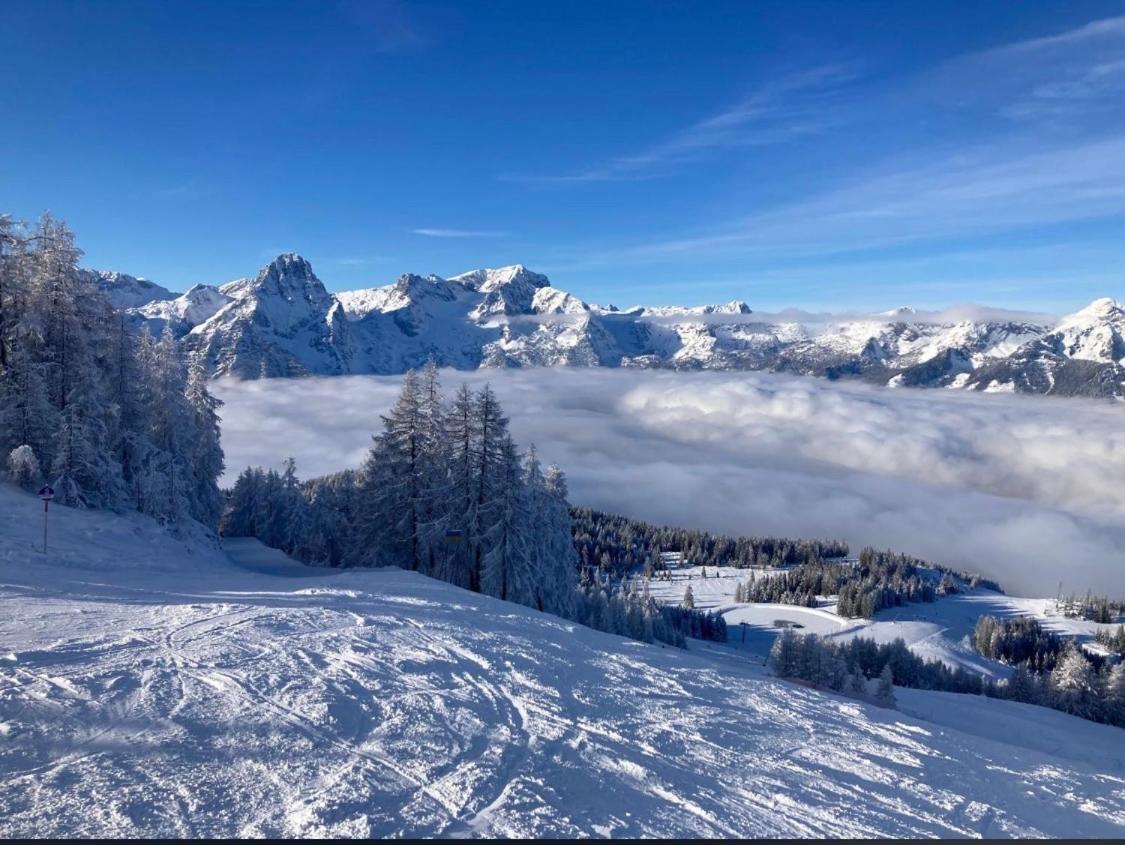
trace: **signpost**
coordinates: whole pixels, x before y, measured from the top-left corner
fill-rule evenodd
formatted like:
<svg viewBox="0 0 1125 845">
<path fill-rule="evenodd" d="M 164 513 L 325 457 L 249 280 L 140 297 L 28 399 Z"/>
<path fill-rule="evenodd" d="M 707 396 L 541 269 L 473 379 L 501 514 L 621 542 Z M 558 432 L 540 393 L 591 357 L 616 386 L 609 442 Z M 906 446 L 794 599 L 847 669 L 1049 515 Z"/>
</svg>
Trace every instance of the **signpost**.
<svg viewBox="0 0 1125 845">
<path fill-rule="evenodd" d="M 44 503 L 44 522 L 43 545 L 43 553 L 47 554 L 47 532 L 48 520 L 49 502 L 53 499 L 55 494 L 53 489 L 48 485 L 44 485 L 38 492 L 38 496 Z"/>
</svg>

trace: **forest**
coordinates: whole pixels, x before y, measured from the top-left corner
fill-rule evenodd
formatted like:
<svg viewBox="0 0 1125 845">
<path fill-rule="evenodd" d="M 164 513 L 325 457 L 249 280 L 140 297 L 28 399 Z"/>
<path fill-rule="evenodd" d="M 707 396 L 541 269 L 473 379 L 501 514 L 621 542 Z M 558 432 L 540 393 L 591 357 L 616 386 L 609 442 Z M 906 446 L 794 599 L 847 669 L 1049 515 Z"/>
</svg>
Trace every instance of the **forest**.
<svg viewBox="0 0 1125 845">
<path fill-rule="evenodd" d="M 680 551 L 686 564 L 694 566 L 775 567 L 812 563 L 847 556 L 849 546 L 843 541 L 798 540 L 789 538 L 715 535 L 704 531 L 676 527 L 655 525 L 639 520 L 582 507 L 573 507 L 572 512 L 574 540 L 582 566 L 620 577 L 629 573 L 637 566 L 646 567 L 650 574 L 661 569 L 660 552 Z"/>
<path fill-rule="evenodd" d="M 799 635 L 788 628 L 777 637 L 769 659 L 775 675 L 797 679 L 847 695 L 862 697 L 870 695 L 869 679 L 877 679 L 876 700 L 889 706 L 894 702 L 892 684 L 908 688 L 975 694 L 1049 707 L 1089 720 L 1125 727 L 1125 662 L 1096 667 L 1073 642 L 1064 645 L 1052 670 L 1041 672 L 1029 671 L 1027 662 L 1019 664 L 1009 680 L 998 683 L 962 668 L 952 669 L 937 659 L 924 659 L 913 653 L 901 638 L 881 645 L 868 638 L 856 637 L 841 643 L 812 634 Z"/>
<path fill-rule="evenodd" d="M 784 572 L 761 578 L 752 578 L 739 586 L 735 600 L 749 602 L 774 602 L 816 607 L 820 596 L 838 596 L 837 612 L 844 617 L 872 618 L 881 609 L 916 602 L 931 602 L 942 596 L 957 592 L 961 585 L 999 590 L 997 583 L 974 574 L 959 572 L 898 553 L 865 548 L 854 563 L 825 561 L 802 564 Z"/>
<path fill-rule="evenodd" d="M 203 368 L 186 363 L 170 333 L 156 339 L 147 332 L 134 333 L 89 276 L 77 267 L 81 254 L 69 228 L 46 214 L 33 226 L 24 226 L 0 215 L 0 454 L 10 479 L 30 490 L 50 482 L 62 505 L 138 510 L 174 528 L 190 518 L 214 529 L 223 506 L 217 482 L 224 468 L 218 417 L 219 401 L 209 394 Z"/>
</svg>

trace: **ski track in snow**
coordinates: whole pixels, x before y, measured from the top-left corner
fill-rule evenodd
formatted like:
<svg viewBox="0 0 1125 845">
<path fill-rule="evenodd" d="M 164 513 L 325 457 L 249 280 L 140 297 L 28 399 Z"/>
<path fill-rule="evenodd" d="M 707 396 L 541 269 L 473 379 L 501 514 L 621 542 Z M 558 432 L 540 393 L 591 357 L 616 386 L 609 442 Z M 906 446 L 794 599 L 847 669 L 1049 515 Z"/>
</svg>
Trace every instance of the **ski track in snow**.
<svg viewBox="0 0 1125 845">
<path fill-rule="evenodd" d="M 197 542 L 190 551 L 142 519 L 62 510 L 57 518 L 55 544 L 46 559 L 32 549 L 38 525 L 20 516 L 35 500 L 0 486 L 0 836 L 985 836 L 1125 834 L 1125 732 L 1039 708 L 962 696 L 900 691 L 903 712 L 883 709 L 774 680 L 735 653 L 718 647 L 681 651 L 630 642 L 399 570 L 324 572 L 301 567 L 251 541 L 227 541 L 231 557 Z"/>
</svg>

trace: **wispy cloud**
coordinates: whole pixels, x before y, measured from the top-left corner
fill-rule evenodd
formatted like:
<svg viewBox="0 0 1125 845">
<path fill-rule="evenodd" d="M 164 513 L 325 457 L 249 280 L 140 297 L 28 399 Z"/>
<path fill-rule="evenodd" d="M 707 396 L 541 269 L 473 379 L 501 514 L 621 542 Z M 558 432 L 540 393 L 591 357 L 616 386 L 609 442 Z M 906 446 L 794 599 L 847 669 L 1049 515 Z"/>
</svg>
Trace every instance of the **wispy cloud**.
<svg viewBox="0 0 1125 845">
<path fill-rule="evenodd" d="M 1054 124 L 1056 128 L 1083 131 L 1100 110 L 1107 118 L 1120 120 L 1120 102 L 1125 93 L 1125 15 L 1096 21 L 1062 33 L 1013 43 L 961 57 L 946 64 L 935 77 L 967 103 L 992 103 L 1001 116 L 1022 121 Z M 1073 121 L 1081 114 L 1084 121 Z"/>
<path fill-rule="evenodd" d="M 965 129 L 964 114 L 957 121 L 959 133 L 918 144 L 910 152 L 880 159 L 827 189 L 738 218 L 714 221 L 652 241 L 608 249 L 574 249 L 591 264 L 644 263 L 679 255 L 706 256 L 723 253 L 805 257 L 1026 230 L 1037 227 L 1125 217 L 1125 109 L 1125 21 L 1125 17 L 1094 22 L 1073 31 L 966 55 L 924 74 L 895 94 L 898 100 L 912 100 L 931 110 L 970 111 L 972 129 Z"/>
<path fill-rule="evenodd" d="M 1028 227 L 1117 216 L 1125 212 L 1125 139 L 1125 135 L 1097 142 L 1044 152 L 1020 153 L 1008 146 L 992 147 L 976 153 L 896 169 L 881 166 L 834 191 L 731 223 L 715 231 L 696 236 L 653 242 L 622 250 L 616 257 L 639 259 L 698 252 L 751 251 L 770 254 L 852 251 L 921 241 L 1000 232 Z"/>
<path fill-rule="evenodd" d="M 669 167 L 700 158 L 721 149 L 772 145 L 822 130 L 836 119 L 836 112 L 830 108 L 830 100 L 859 75 L 852 66 L 827 65 L 810 69 L 770 82 L 731 107 L 685 128 L 647 148 L 574 173 L 551 175 L 502 174 L 500 178 L 506 181 L 573 183 L 640 180 L 659 176 Z"/>
<path fill-rule="evenodd" d="M 435 238 L 496 238 L 505 237 L 508 233 L 501 231 L 474 230 L 451 228 L 416 228 L 411 230 L 411 234 Z"/>
</svg>

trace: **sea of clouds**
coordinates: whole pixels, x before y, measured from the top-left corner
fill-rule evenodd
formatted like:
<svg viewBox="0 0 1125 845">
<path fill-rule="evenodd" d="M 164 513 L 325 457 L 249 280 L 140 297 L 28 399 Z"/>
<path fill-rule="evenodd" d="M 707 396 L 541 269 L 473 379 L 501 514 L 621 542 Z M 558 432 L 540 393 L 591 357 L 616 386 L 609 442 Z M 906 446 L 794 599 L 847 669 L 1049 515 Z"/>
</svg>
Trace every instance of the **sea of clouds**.
<svg viewBox="0 0 1125 845">
<path fill-rule="evenodd" d="M 545 460 L 558 462 L 569 475 L 572 501 L 652 521 L 732 533 L 845 538 L 854 546 L 887 547 L 998 578 L 1009 592 L 1053 596 L 1061 580 L 1064 590 L 1125 593 L 1125 406 L 1093 401 L 979 394 L 940 390 L 895 390 L 809 378 L 756 373 L 715 373 L 596 369 L 530 369 L 443 373 L 447 393 L 464 381 L 475 387 L 490 383 L 501 399 L 521 446 L 534 442 Z M 278 466 L 287 455 L 295 457 L 303 478 L 358 465 L 399 389 L 400 377 L 356 376 L 215 383 L 215 393 L 223 399 L 223 442 L 228 462 L 227 484 L 246 465 Z"/>
</svg>

